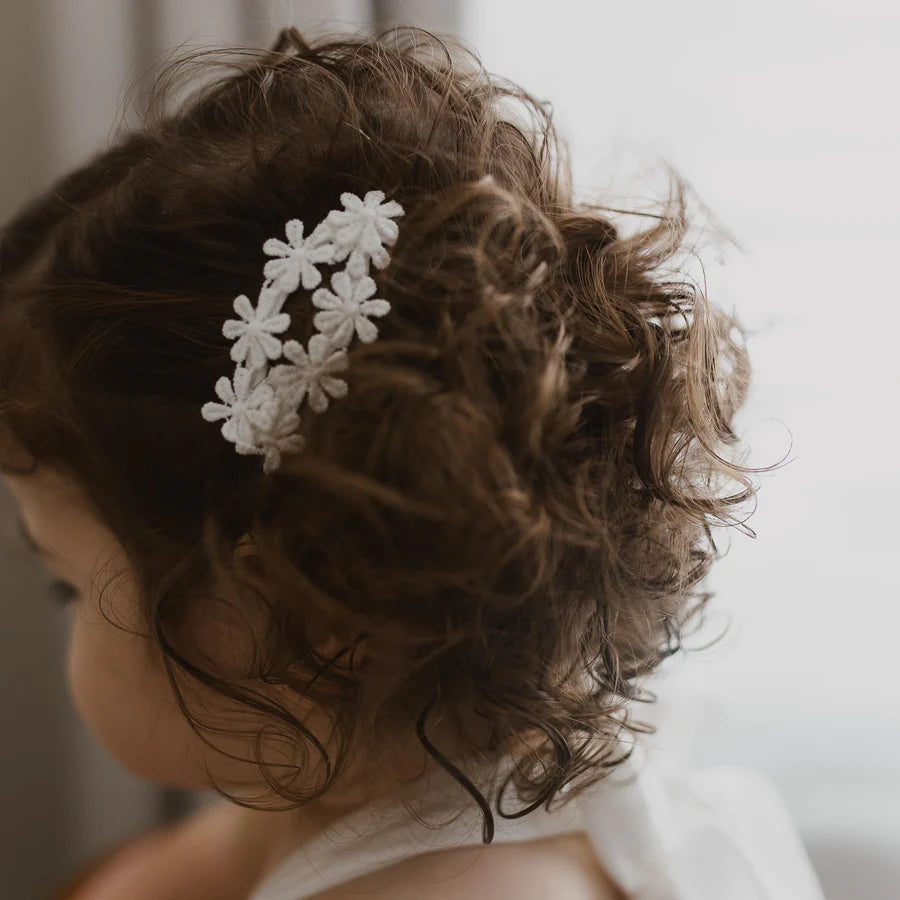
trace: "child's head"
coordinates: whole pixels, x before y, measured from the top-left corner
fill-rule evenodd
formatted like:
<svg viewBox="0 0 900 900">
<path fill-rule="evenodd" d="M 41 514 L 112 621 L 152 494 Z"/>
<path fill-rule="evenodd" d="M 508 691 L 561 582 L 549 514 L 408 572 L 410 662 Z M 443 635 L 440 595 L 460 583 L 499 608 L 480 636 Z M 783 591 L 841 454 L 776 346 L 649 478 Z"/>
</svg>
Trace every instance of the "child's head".
<svg viewBox="0 0 900 900">
<path fill-rule="evenodd" d="M 720 456 L 746 388 L 747 364 L 731 320 L 667 264 L 679 249 L 686 228 L 682 190 L 648 230 L 627 238 L 596 208 L 576 204 L 545 108 L 417 31 L 310 45 L 286 31 L 273 51 L 233 57 L 235 69 L 220 72 L 212 55 L 194 61 L 214 78 L 173 112 L 159 106 L 143 127 L 62 180 L 7 224 L 0 246 L 0 417 L 4 470 L 31 534 L 57 552 L 53 572 L 78 588 L 69 666 L 74 698 L 89 723 L 126 766 L 159 782 L 198 787 L 212 781 L 242 799 L 300 801 L 328 789 L 345 766 L 402 752 L 484 763 L 510 752 L 522 760 L 515 781 L 522 802 L 550 799 L 565 785 L 598 776 L 619 757 L 630 701 L 705 601 L 699 584 L 715 554 L 708 527 L 752 493 L 744 472 Z M 235 371 L 222 330 L 237 295 L 257 296 L 268 237 L 283 237 L 287 220 L 317 224 L 347 191 L 362 194 L 381 189 L 406 210 L 389 267 L 371 272 L 392 310 L 378 322 L 378 341 L 350 345 L 346 395 L 319 414 L 300 415 L 305 447 L 266 474 L 257 455 L 241 455 L 201 413 L 218 379 Z M 307 343 L 316 311 L 302 285 L 287 301 L 291 338 Z"/>
</svg>

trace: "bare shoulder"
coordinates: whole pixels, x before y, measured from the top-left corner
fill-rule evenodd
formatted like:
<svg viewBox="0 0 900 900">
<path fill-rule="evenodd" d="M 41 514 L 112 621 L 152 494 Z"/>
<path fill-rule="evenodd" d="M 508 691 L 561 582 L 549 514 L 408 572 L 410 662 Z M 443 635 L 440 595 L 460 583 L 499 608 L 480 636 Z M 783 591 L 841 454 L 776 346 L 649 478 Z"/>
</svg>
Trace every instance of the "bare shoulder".
<svg viewBox="0 0 900 900">
<path fill-rule="evenodd" d="M 127 843 L 100 861 L 72 891 L 63 895 L 64 900 L 172 900 L 187 896 L 195 900 L 242 900 L 249 892 L 252 880 L 235 837 L 235 817 L 227 807 L 217 805 L 202 809 L 177 824 L 155 829 Z"/>
<path fill-rule="evenodd" d="M 585 834 L 572 833 L 534 841 L 486 846 L 463 847 L 416 856 L 364 876 L 315 896 L 314 900 L 350 900 L 364 896 L 370 900 L 505 900 L 596 900 L 621 900 L 621 895 L 594 855 Z"/>
</svg>

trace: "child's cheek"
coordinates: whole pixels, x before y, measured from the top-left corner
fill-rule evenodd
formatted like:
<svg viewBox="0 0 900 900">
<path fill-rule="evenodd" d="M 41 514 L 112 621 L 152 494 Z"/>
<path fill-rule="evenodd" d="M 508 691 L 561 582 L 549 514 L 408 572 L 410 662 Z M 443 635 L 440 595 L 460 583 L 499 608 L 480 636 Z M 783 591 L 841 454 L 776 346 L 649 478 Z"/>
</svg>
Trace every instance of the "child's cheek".
<svg viewBox="0 0 900 900">
<path fill-rule="evenodd" d="M 164 785 L 192 788 L 207 786 L 196 760 L 196 737 L 178 709 L 164 672 L 153 660 L 152 648 L 147 640 L 113 625 L 87 604 L 79 604 L 74 613 L 67 663 L 69 685 L 76 708 L 95 736 L 123 766 L 139 777 Z"/>
</svg>

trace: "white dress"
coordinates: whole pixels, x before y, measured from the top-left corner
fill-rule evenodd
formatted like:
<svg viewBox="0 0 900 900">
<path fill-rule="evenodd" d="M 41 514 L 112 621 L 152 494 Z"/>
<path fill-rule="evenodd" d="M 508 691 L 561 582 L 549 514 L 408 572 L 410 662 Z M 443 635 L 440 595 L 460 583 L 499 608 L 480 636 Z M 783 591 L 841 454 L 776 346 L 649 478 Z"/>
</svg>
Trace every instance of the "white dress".
<svg viewBox="0 0 900 900">
<path fill-rule="evenodd" d="M 795 828 L 778 794 L 766 779 L 745 767 L 717 767 L 695 772 L 647 754 L 639 745 L 630 759 L 606 778 L 551 812 L 540 809 L 520 819 L 503 819 L 495 813 L 494 843 L 525 841 L 575 831 L 585 831 L 602 866 L 626 897 L 636 900 L 825 900 Z M 481 813 L 452 818 L 445 800 L 429 800 L 417 806 L 416 813 L 427 821 L 419 822 L 399 803 L 355 812 L 285 858 L 256 889 L 249 900 L 300 900 L 418 853 L 482 843 Z"/>
</svg>

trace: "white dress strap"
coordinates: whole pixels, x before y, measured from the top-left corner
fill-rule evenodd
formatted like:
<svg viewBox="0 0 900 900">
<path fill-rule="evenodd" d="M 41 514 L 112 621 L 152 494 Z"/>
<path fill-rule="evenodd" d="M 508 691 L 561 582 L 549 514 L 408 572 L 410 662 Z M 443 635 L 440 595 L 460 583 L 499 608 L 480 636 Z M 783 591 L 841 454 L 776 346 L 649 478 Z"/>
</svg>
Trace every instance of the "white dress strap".
<svg viewBox="0 0 900 900">
<path fill-rule="evenodd" d="M 799 837 L 778 795 L 764 778 L 748 769 L 723 766 L 695 773 L 648 757 L 638 746 L 632 758 L 604 779 L 549 813 L 542 808 L 520 819 L 495 818 L 494 844 L 530 840 L 576 831 L 586 832 L 601 864 L 627 898 L 644 900 L 825 900 Z M 481 843 L 481 816 L 476 810 L 452 817 L 446 796 L 422 804 L 416 811 L 425 821 L 420 823 L 401 805 L 365 809 L 344 819 L 285 859 L 255 891 L 249 900 L 299 900 L 417 854 Z"/>
<path fill-rule="evenodd" d="M 782 800 L 768 781 L 756 772 L 741 767 L 723 766 L 692 773 L 657 760 L 621 779 L 616 772 L 598 794 L 578 806 L 596 854 L 626 896 L 638 900 L 704 900 L 723 897 L 732 900 L 825 900 L 805 850 Z"/>
</svg>

